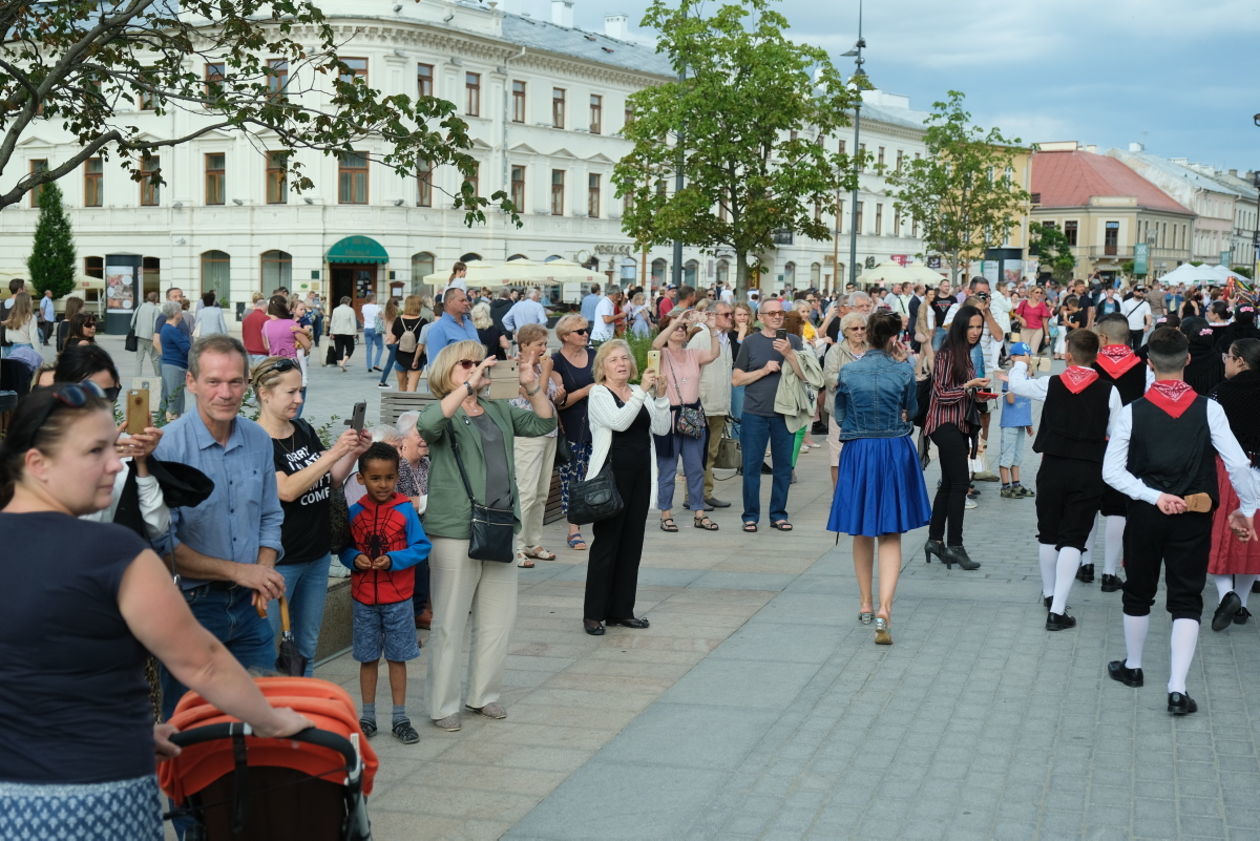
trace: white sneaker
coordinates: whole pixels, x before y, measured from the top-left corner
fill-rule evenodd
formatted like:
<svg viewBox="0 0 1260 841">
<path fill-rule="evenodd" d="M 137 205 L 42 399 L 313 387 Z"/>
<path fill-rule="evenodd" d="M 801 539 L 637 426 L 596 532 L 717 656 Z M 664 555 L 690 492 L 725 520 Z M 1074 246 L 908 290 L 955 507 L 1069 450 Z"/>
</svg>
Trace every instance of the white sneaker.
<svg viewBox="0 0 1260 841">
<path fill-rule="evenodd" d="M 970 510 L 978 508 L 978 504 L 974 499 L 966 498 L 965 501 L 964 506 L 966 510 Z"/>
</svg>

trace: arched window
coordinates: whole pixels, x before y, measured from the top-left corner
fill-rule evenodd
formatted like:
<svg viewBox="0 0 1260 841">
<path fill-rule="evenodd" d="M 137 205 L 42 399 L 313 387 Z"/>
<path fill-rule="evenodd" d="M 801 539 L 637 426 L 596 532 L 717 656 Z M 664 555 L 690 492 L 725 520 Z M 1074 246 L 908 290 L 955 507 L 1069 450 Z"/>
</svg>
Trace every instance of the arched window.
<svg viewBox="0 0 1260 841">
<path fill-rule="evenodd" d="M 716 265 L 716 282 L 725 285 L 729 284 L 730 264 L 726 259 L 720 259 Z"/>
<path fill-rule="evenodd" d="M 697 282 L 699 263 L 693 259 L 688 261 L 684 264 L 683 283 L 694 288 Z"/>
<path fill-rule="evenodd" d="M 783 273 L 783 282 L 785 287 L 790 288 L 795 288 L 795 276 L 796 264 L 790 261 L 785 263 Z"/>
<path fill-rule="evenodd" d="M 811 287 L 815 289 L 820 289 L 822 267 L 820 263 L 815 262 L 811 264 L 810 273 L 810 279 Z"/>
<path fill-rule="evenodd" d="M 476 253 L 470 252 L 465 254 L 459 258 L 460 261 L 465 263 L 473 261 L 478 261 L 482 259 L 481 255 Z"/>
<path fill-rule="evenodd" d="M 651 266 L 651 272 L 652 286 L 659 287 L 664 284 L 667 270 L 667 261 L 662 258 L 657 258 L 652 261 Z"/>
<path fill-rule="evenodd" d="M 620 264 L 620 277 L 623 286 L 629 286 L 634 284 L 636 280 L 638 264 L 633 258 L 627 257 L 622 257 Z"/>
<path fill-rule="evenodd" d="M 230 280 L 230 255 L 225 252 L 214 250 L 201 253 L 201 293 L 211 290 L 215 291 L 218 304 L 226 309 L 229 302 Z"/>
<path fill-rule="evenodd" d="M 286 252 L 278 250 L 272 250 L 261 253 L 261 289 L 264 294 L 269 294 L 280 286 L 292 290 L 292 255 Z"/>
<path fill-rule="evenodd" d="M 554 261 L 564 259 L 560 255 L 552 254 L 544 259 L 544 262 L 549 263 Z"/>
<path fill-rule="evenodd" d="M 507 258 L 508 263 L 509 261 L 528 259 L 526 255 L 518 253 Z"/>
<path fill-rule="evenodd" d="M 434 272 L 435 266 L 435 256 L 431 253 L 426 251 L 413 254 L 411 258 L 411 294 L 426 294 L 424 277 Z M 432 288 L 428 288 L 427 293 L 432 294 Z"/>
</svg>

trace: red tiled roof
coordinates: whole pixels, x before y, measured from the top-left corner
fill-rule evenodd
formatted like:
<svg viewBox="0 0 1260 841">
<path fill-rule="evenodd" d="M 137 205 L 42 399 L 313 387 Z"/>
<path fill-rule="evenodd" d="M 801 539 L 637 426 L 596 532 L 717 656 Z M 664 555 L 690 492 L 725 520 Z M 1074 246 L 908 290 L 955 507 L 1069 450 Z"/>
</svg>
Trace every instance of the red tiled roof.
<svg viewBox="0 0 1260 841">
<path fill-rule="evenodd" d="M 1086 206 L 1094 196 L 1115 196 L 1134 197 L 1141 208 L 1194 215 L 1190 211 L 1117 159 L 1080 150 L 1036 152 L 1032 161 L 1032 192 L 1040 194 L 1040 207 L 1045 208 Z"/>
</svg>

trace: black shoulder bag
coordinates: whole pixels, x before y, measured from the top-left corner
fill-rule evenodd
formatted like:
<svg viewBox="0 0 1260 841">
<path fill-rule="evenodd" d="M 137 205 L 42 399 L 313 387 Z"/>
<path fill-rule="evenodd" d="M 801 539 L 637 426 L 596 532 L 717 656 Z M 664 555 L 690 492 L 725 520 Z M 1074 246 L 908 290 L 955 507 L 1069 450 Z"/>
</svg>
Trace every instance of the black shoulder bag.
<svg viewBox="0 0 1260 841">
<path fill-rule="evenodd" d="M 475 499 L 460 453 L 460 449 L 452 429 L 449 434 L 456 463 L 471 506 L 470 540 L 468 554 L 472 559 L 510 563 L 514 561 L 514 513 L 512 508 L 495 508 L 480 504 Z"/>
</svg>

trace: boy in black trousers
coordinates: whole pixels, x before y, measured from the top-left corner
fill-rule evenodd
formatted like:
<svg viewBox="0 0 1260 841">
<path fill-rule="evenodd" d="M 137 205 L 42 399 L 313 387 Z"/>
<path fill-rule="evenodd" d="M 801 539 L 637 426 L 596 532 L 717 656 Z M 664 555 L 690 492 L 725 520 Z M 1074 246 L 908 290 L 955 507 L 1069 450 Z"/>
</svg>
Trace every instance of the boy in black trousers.
<svg viewBox="0 0 1260 841">
<path fill-rule="evenodd" d="M 1230 515 L 1230 525 L 1240 540 L 1254 539 L 1253 518 L 1258 499 L 1255 477 L 1220 405 L 1197 394 L 1182 378 L 1188 358 L 1188 341 L 1180 331 L 1165 327 L 1153 332 L 1148 344 L 1148 362 L 1156 378 L 1145 396 L 1124 407 L 1112 426 L 1103 469 L 1104 480 L 1129 498 L 1124 536 L 1124 553 L 1128 575 L 1122 592 L 1127 659 L 1111 661 L 1106 668 L 1110 677 L 1131 687 L 1143 686 L 1142 654 L 1162 563 L 1167 587 L 1166 608 L 1172 617 L 1168 711 L 1176 716 L 1196 712 L 1197 704 L 1186 692 L 1186 680 L 1197 643 L 1203 603 L 1202 598 L 1211 543 L 1212 510 L 1217 504 L 1216 456 L 1220 454 L 1242 506 Z"/>
</svg>

